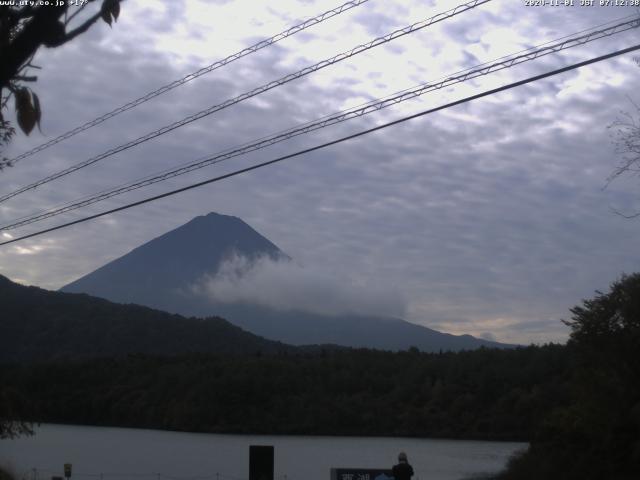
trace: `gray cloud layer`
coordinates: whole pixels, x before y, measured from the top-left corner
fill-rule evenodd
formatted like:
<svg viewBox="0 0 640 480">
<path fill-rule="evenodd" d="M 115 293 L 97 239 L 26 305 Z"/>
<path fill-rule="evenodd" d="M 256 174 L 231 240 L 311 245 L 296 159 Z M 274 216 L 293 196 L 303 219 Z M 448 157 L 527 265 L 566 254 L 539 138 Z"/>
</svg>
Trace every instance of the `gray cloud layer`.
<svg viewBox="0 0 640 480">
<path fill-rule="evenodd" d="M 636 94 L 639 67 L 628 56 L 452 109 L 374 135 L 205 188 L 0 250 L 0 273 L 21 281 L 55 289 L 158 235 L 210 210 L 239 216 L 297 260 L 311 266 L 323 265 L 320 280 L 329 272 L 359 285 L 378 277 L 404 293 L 408 319 L 452 333 L 493 334 L 497 340 L 517 342 L 563 340 L 568 332 L 558 319 L 568 316 L 568 308 L 627 272 L 640 269 L 637 242 L 640 224 L 622 219 L 611 211 L 640 209 L 636 182 L 617 182 L 603 191 L 604 181 L 618 162 L 606 128 Z M 226 148 L 475 64 L 633 12 L 611 8 L 526 8 L 519 2 L 497 0 L 476 11 L 297 82 L 162 137 L 67 178 L 0 205 L 0 218 L 5 221 Z M 217 5 L 194 1 L 127 3 L 114 30 L 100 24 L 78 42 L 40 53 L 36 63 L 43 66 L 36 89 L 44 106 L 43 131 L 51 137 L 238 49 L 293 22 L 295 2 L 274 14 L 268 2 L 252 1 L 250 10 L 237 1 Z M 309 31 L 302 42 L 292 39 L 185 86 L 0 174 L 0 191 L 8 191 L 161 126 L 392 29 L 453 6 L 458 2 L 373 1 L 356 11 Z M 64 218 L 70 220 L 296 150 L 444 102 L 638 42 L 637 31 L 621 37 L 599 42 L 443 91 L 365 119 L 336 127 L 98 205 Z M 18 137 L 8 153 L 17 154 L 44 141 L 44 136 Z M 304 3 L 307 15 L 334 6 L 323 2 Z"/>
</svg>

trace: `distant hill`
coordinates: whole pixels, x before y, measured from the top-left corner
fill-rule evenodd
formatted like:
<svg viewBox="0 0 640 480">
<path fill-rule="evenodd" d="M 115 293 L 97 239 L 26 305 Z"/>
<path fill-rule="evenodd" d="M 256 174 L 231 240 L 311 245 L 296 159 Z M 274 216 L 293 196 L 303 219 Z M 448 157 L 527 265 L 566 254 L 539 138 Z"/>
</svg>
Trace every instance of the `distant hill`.
<svg viewBox="0 0 640 480">
<path fill-rule="evenodd" d="M 55 292 L 19 285 L 0 275 L 0 304 L 2 311 L 0 319 L 0 337 L 2 344 L 0 351 L 0 362 L 18 362 L 122 356 L 134 353 L 161 355 L 178 355 L 194 352 L 220 354 L 253 354 L 260 352 L 265 354 L 298 350 L 292 347 L 256 336 L 220 318 L 214 317 L 202 319 L 184 317 L 136 305 L 122 305 L 86 295 Z"/>
<path fill-rule="evenodd" d="M 205 276 L 215 276 L 224 260 L 233 254 L 252 260 L 266 256 L 274 260 L 288 261 L 289 257 L 274 244 L 237 217 L 210 213 L 205 216 L 199 216 L 182 226 L 148 242 L 62 288 L 64 292 L 85 293 L 123 303 L 137 303 L 174 313 L 197 316 L 217 315 L 260 336 L 296 345 L 329 343 L 338 345 L 395 350 L 403 350 L 413 346 L 428 352 L 443 350 L 455 351 L 481 347 L 507 347 L 507 345 L 480 339 L 467 335 L 457 336 L 443 333 L 397 318 L 357 315 L 342 315 L 330 316 L 300 311 L 284 311 L 247 303 L 213 303 L 202 295 L 198 295 L 190 288 Z"/>
<path fill-rule="evenodd" d="M 356 315 L 346 315 L 328 316 L 305 312 L 293 311 L 279 311 L 260 306 L 241 304 L 220 304 L 215 307 L 216 313 L 249 331 L 266 338 L 276 339 L 285 343 L 294 345 L 321 344 L 332 344 L 360 348 L 371 348 L 396 351 L 416 347 L 425 352 L 472 350 L 484 346 L 488 348 L 503 348 L 512 346 L 476 338 L 470 335 L 454 335 L 441 332 L 397 318 Z M 203 306 L 194 303 L 184 307 L 186 311 L 191 311 L 196 314 L 212 310 L 211 305 Z"/>
</svg>

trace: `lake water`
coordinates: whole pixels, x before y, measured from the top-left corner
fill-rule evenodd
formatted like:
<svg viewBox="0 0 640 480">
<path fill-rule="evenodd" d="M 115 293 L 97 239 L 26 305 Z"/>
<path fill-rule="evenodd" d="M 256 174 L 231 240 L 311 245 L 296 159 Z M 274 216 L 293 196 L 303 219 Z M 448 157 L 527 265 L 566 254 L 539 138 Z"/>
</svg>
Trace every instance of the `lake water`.
<svg viewBox="0 0 640 480">
<path fill-rule="evenodd" d="M 0 440 L 0 464 L 10 467 L 21 478 L 32 480 L 49 480 L 53 476 L 63 476 L 63 463 L 73 463 L 73 480 L 245 480 L 248 476 L 249 445 L 273 445 L 275 449 L 275 480 L 329 480 L 331 467 L 390 468 L 400 451 L 406 452 L 415 471 L 414 480 L 458 480 L 500 471 L 513 453 L 526 447 L 524 443 L 401 438 L 227 435 L 183 433 L 134 429 L 52 425 L 47 424 L 38 428 L 35 436 L 11 440 Z"/>
</svg>

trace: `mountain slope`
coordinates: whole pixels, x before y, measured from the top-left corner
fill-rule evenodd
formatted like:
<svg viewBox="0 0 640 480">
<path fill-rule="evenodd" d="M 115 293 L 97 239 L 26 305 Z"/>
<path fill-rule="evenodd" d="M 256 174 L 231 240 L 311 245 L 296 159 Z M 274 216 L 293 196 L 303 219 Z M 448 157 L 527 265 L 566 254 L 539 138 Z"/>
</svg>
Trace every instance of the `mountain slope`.
<svg viewBox="0 0 640 480">
<path fill-rule="evenodd" d="M 275 259 L 283 256 L 282 252 L 272 243 L 241 220 L 235 217 L 211 213 L 205 216 L 199 216 L 184 225 L 154 239 L 62 288 L 62 292 L 85 293 L 124 303 L 137 303 L 177 313 L 181 310 L 175 306 L 188 301 L 190 285 L 204 275 L 215 273 L 226 256 L 233 253 L 249 258 L 254 258 L 259 255 L 267 255 Z"/>
<path fill-rule="evenodd" d="M 475 338 L 468 335 L 456 336 L 443 333 L 399 319 L 375 316 L 349 315 L 327 316 L 300 311 L 277 310 L 260 305 L 245 303 L 214 303 L 203 295 L 195 292 L 192 287 L 206 275 L 214 276 L 228 255 L 235 254 L 253 260 L 265 255 L 276 261 L 289 258 L 275 245 L 238 218 L 211 213 L 196 218 L 184 225 L 137 248 L 63 288 L 62 291 L 86 293 L 118 302 L 132 302 L 188 316 L 201 316 L 218 315 L 243 328 L 263 337 L 297 345 L 330 343 L 337 345 L 395 350 L 401 350 L 414 346 L 424 351 L 473 349 L 481 346 L 492 347 L 503 347 L 507 345 Z"/>
<path fill-rule="evenodd" d="M 135 305 L 122 305 L 86 295 L 55 292 L 19 285 L 0 275 L 0 303 L 2 310 L 0 321 L 0 337 L 2 344 L 0 351 L 0 362 L 16 362 L 120 356 L 133 353 L 165 355 L 175 355 L 193 352 L 205 353 L 238 354 L 272 353 L 295 350 L 294 348 L 258 337 L 239 328 L 220 318 L 187 318 Z"/>
</svg>

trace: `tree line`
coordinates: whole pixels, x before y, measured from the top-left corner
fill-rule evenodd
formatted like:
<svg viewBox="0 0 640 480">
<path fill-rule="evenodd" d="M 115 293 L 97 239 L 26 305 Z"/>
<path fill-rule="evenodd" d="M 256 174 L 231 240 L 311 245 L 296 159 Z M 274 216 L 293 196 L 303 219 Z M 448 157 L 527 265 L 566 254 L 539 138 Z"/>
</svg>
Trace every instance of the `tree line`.
<svg viewBox="0 0 640 480">
<path fill-rule="evenodd" d="M 567 381 L 571 359 L 565 346 L 549 345 L 509 350 L 484 349 L 457 353 L 427 354 L 415 350 L 397 353 L 369 350 L 326 351 L 315 354 L 291 354 L 239 356 L 221 356 L 197 354 L 172 357 L 140 355 L 118 358 L 22 365 L 5 365 L 2 370 L 5 383 L 29 400 L 30 419 L 45 422 L 153 428 L 198 432 L 407 436 L 518 440 L 530 439 L 533 427 L 547 412 L 568 399 Z"/>
</svg>

